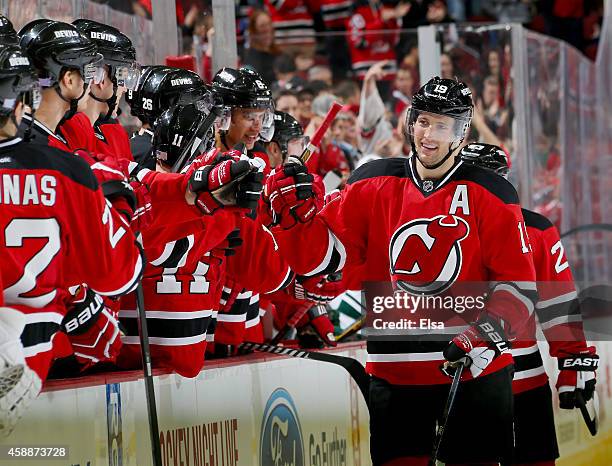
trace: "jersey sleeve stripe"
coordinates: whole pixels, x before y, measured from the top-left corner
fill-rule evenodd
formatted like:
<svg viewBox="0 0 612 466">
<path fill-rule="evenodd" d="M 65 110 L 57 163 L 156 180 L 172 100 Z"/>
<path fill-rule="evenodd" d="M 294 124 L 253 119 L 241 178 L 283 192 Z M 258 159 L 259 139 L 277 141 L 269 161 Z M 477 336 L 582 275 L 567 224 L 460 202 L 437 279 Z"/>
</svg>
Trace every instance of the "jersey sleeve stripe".
<svg viewBox="0 0 612 466">
<path fill-rule="evenodd" d="M 246 315 L 245 313 L 239 314 L 235 314 L 219 313 L 217 316 L 217 321 L 220 322 L 231 322 L 238 323 L 245 322 L 246 320 Z"/>
<path fill-rule="evenodd" d="M 287 268 L 287 271 L 283 279 L 279 285 L 273 289 L 265 292 L 266 294 L 273 293 L 282 289 L 286 288 L 291 282 L 295 276 L 294 272 L 289 268 Z"/>
<path fill-rule="evenodd" d="M 368 353 L 366 362 L 375 362 L 379 363 L 390 362 L 402 362 L 427 361 L 444 360 L 443 352 L 429 352 L 427 353 L 406 353 L 384 354 L 374 354 Z"/>
<path fill-rule="evenodd" d="M 577 291 L 573 291 L 547 300 L 539 301 L 536 305 L 536 309 L 543 309 L 559 304 L 566 303 L 577 298 Z"/>
<path fill-rule="evenodd" d="M 133 275 L 127 283 L 121 287 L 115 290 L 109 291 L 105 291 L 94 289 L 98 294 L 105 296 L 119 296 L 128 293 L 134 289 L 135 289 L 140 279 L 143 272 L 143 257 L 141 252 L 138 257 L 135 266 Z"/>
<path fill-rule="evenodd" d="M 541 374 L 545 373 L 545 370 L 543 366 L 540 367 L 523 371 L 518 371 L 514 373 L 514 375 L 513 379 L 515 380 L 519 380 L 534 377 Z"/>
<path fill-rule="evenodd" d="M 199 343 L 207 340 L 207 336 L 205 332 L 204 334 L 188 337 L 178 338 L 149 337 L 149 342 L 152 344 L 162 346 L 180 346 L 191 345 Z M 121 339 L 124 344 L 129 344 L 136 345 L 140 343 L 139 336 L 122 336 Z"/>
<path fill-rule="evenodd" d="M 328 244 L 326 253 L 321 263 L 312 270 L 304 275 L 308 277 L 324 273 L 333 273 L 343 268 L 346 261 L 346 251 L 343 245 L 333 233 L 328 229 Z"/>
<path fill-rule="evenodd" d="M 522 302 L 527 309 L 530 317 L 533 313 L 534 309 L 534 304 L 532 300 L 527 296 L 523 294 L 514 286 L 509 282 L 504 282 L 496 285 L 492 291 L 492 293 L 499 291 L 505 291 L 509 293 Z"/>
<path fill-rule="evenodd" d="M 547 330 L 555 326 L 562 324 L 580 322 L 582 322 L 582 316 L 579 314 L 572 315 L 564 315 L 550 320 L 546 322 L 541 322 L 541 326 L 543 330 Z"/>
<path fill-rule="evenodd" d="M 188 320 L 202 318 L 212 317 L 212 310 L 210 309 L 205 310 L 184 312 L 160 311 L 152 311 L 148 310 L 146 311 L 147 319 L 183 319 Z M 119 315 L 122 318 L 138 318 L 138 310 L 120 310 Z"/>
</svg>

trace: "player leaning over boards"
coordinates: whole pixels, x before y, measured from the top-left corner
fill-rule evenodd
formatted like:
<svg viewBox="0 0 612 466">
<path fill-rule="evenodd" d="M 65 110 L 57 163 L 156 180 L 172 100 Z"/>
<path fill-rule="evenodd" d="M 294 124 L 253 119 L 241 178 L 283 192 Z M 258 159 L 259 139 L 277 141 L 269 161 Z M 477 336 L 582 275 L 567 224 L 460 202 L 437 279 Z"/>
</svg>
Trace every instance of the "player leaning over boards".
<svg viewBox="0 0 612 466">
<path fill-rule="evenodd" d="M 585 340 L 581 311 L 573 278 L 558 231 L 546 217 L 530 210 L 522 209 L 533 253 L 539 296 L 536 311 L 539 323 L 550 348 L 550 355 L 558 359 L 559 373 L 556 385 L 559 396 L 559 404 L 562 409 L 575 409 L 595 396 L 595 374 L 599 360 L 594 347 L 589 347 Z M 511 346 L 515 364 L 515 372 L 513 381 L 514 409 L 515 450 L 512 464 L 519 465 L 552 466 L 559 455 L 554 422 L 552 396 L 542 359 L 536 340 L 536 321 L 534 315 Z M 486 144 L 471 144 L 463 148 L 460 155 L 465 162 L 489 169 L 505 178 L 509 170 L 508 158 L 503 150 L 497 146 Z"/>
<path fill-rule="evenodd" d="M 134 289 L 143 271 L 143 257 L 130 228 L 122 223 L 119 216 L 105 199 L 93 173 L 85 161 L 61 150 L 41 144 L 26 142 L 17 137 L 17 130 L 26 105 L 35 110 L 37 106 L 35 95 L 37 77 L 28 57 L 17 45 L 0 47 L 0 172 L 0 190 L 3 194 L 0 212 L 0 270 L 5 305 L 18 311 L 19 315 L 5 326 L 7 315 L 3 315 L 0 337 L 0 436 L 10 433 L 17 420 L 37 394 L 46 378 L 58 344 L 59 331 L 65 332 L 79 358 L 90 361 L 112 358 L 120 343 L 118 323 L 98 298 L 85 307 L 82 299 L 76 301 L 71 293 L 83 283 L 88 283 L 87 297 L 94 292 L 104 296 L 119 296 Z M 6 367 L 21 366 L 21 372 L 8 374 Z"/>
<path fill-rule="evenodd" d="M 345 267 L 362 271 L 362 281 L 391 281 L 396 287 L 414 293 L 437 294 L 452 285 L 478 281 L 490 292 L 484 310 L 470 309 L 446 322 L 446 328 L 408 339 L 368 340 L 367 370 L 370 374 L 371 454 L 375 465 L 426 465 L 431 451 L 436 423 L 446 400 L 450 378 L 439 370 L 444 362 L 464 360 L 468 363 L 439 453 L 439 460 L 448 463 L 488 464 L 509 460 L 513 448 L 511 370 L 512 358 L 505 344 L 494 346 L 484 329 L 492 329 L 506 339 L 514 338 L 533 312 L 536 293 L 535 274 L 517 194 L 511 184 L 487 170 L 464 165 L 456 155 L 470 125 L 473 108 L 471 92 L 464 83 L 436 77 L 427 82 L 416 94 L 405 124 L 413 155 L 408 159 L 381 159 L 360 167 L 341 195 L 317 213 L 309 186 L 312 178 L 302 165 L 288 163 L 267 178 L 264 193 L 279 223 L 272 228 L 279 246 L 295 272 L 308 276 L 335 272 Z M 418 309 L 415 316 L 437 318 Z M 308 244 L 309 248 L 296 248 L 295 244 Z"/>
</svg>

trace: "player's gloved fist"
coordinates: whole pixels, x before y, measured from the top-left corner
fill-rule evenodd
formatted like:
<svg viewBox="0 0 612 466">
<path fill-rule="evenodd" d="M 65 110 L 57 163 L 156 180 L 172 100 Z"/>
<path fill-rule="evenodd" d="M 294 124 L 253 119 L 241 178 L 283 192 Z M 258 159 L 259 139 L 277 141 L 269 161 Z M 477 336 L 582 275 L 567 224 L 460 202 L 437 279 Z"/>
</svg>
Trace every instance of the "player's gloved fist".
<svg viewBox="0 0 612 466">
<path fill-rule="evenodd" d="M 479 376 L 495 358 L 499 356 L 503 353 L 509 351 L 509 345 L 504 331 L 500 323 L 492 317 L 486 316 L 480 319 L 466 330 L 453 338 L 448 346 L 443 353 L 446 360 L 441 369 L 445 374 L 452 377 L 454 373 L 457 363 L 461 362 L 469 369 L 474 378 Z"/>
<path fill-rule="evenodd" d="M 311 220 L 317 211 L 313 188 L 313 176 L 309 174 L 305 166 L 297 163 L 289 163 L 274 170 L 267 179 L 264 189 L 264 201 L 268 203 L 273 217 L 273 225 L 279 225 L 285 229 L 291 228 L 297 223 L 306 223 Z"/>
<path fill-rule="evenodd" d="M 262 184 L 264 176 L 262 172 L 255 171 L 251 171 L 239 182 L 236 192 L 236 203 L 237 207 L 244 208 L 250 210 L 257 209 L 263 188 L 263 184 Z"/>
<path fill-rule="evenodd" d="M 307 343 L 310 339 L 304 337 L 309 333 L 304 331 L 307 327 L 308 329 L 314 331 L 315 336 L 322 341 L 324 345 L 335 347 L 337 343 L 334 336 L 334 327 L 328 316 L 325 306 L 321 305 L 316 305 L 309 309 L 296 326 L 301 343 L 306 343 L 302 346 L 315 347 L 319 347 L 322 345 Z"/>
<path fill-rule="evenodd" d="M 595 373 L 599 364 L 599 357 L 596 353 L 594 347 L 589 347 L 584 351 L 577 354 L 569 354 L 558 359 L 558 366 L 560 371 L 556 385 L 559 394 L 560 406 L 563 409 L 571 409 L 579 407 L 578 394 L 582 395 L 582 399 L 585 403 L 593 397 L 596 382 Z"/>
<path fill-rule="evenodd" d="M 306 277 L 298 276 L 292 285 L 293 296 L 298 299 L 310 301 L 316 304 L 326 304 L 333 300 L 345 290 L 340 280 L 334 280 L 332 275 L 324 277 L 320 276 L 310 277 Z"/>
<path fill-rule="evenodd" d="M 227 159 L 219 162 L 213 165 L 209 165 L 201 167 L 191 173 L 188 184 L 189 191 L 197 194 L 195 203 L 202 212 L 209 215 L 218 209 L 231 205 L 236 205 L 237 201 L 235 188 L 238 182 L 248 175 L 252 169 L 251 164 L 246 160 L 237 161 L 233 159 Z"/>
<path fill-rule="evenodd" d="M 68 336 L 78 361 L 82 363 L 93 363 L 103 360 L 111 360 L 118 355 L 121 345 L 121 341 L 119 337 L 119 325 L 117 320 L 106 307 L 102 297 L 90 289 L 81 286 L 70 308 L 62 322 L 62 329 Z"/>
</svg>

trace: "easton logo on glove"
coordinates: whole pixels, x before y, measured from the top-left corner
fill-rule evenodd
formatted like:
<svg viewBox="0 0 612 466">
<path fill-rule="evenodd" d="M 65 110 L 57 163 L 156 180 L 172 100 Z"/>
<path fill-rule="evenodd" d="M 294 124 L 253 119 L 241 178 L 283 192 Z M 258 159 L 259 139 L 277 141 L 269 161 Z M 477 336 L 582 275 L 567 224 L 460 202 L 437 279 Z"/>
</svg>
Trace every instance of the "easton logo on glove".
<svg viewBox="0 0 612 466">
<path fill-rule="evenodd" d="M 72 310 L 68 312 L 64 319 L 63 326 L 66 333 L 71 334 L 78 334 L 87 331 L 95 321 L 104 306 L 103 298 L 90 289 L 88 289 L 84 298 L 75 304 Z"/>
<path fill-rule="evenodd" d="M 595 355 L 588 355 L 584 356 L 580 355 L 576 355 L 576 356 L 564 358 L 558 360 L 558 366 L 559 370 L 593 371 L 597 370 L 599 366 L 599 356 Z"/>
</svg>

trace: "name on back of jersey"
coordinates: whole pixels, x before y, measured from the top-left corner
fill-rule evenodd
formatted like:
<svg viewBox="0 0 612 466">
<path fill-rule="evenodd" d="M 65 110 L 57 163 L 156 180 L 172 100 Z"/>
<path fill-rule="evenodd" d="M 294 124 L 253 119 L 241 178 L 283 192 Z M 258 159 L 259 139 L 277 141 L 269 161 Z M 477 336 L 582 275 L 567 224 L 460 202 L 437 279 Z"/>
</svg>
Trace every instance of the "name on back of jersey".
<svg viewBox="0 0 612 466">
<path fill-rule="evenodd" d="M 0 178 L 0 203 L 7 205 L 38 205 L 51 206 L 55 205 L 56 199 L 56 192 L 57 180 L 53 175 L 17 174 L 4 173 Z"/>
</svg>

